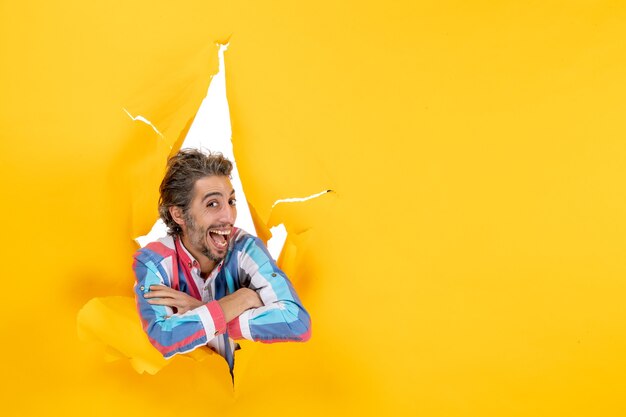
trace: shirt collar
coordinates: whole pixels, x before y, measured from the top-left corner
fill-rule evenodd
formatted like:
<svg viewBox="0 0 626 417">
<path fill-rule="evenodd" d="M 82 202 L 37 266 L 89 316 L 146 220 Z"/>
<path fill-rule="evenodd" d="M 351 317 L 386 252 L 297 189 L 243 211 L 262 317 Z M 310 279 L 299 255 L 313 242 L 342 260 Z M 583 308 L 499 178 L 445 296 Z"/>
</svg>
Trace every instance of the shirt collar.
<svg viewBox="0 0 626 417">
<path fill-rule="evenodd" d="M 179 258 L 186 273 L 190 275 L 193 268 L 200 270 L 199 263 L 187 249 L 182 242 L 182 240 L 178 236 L 174 238 L 176 250 L 178 254 Z M 223 265 L 224 260 L 221 260 L 214 270 L 215 271 L 219 272 Z"/>
</svg>

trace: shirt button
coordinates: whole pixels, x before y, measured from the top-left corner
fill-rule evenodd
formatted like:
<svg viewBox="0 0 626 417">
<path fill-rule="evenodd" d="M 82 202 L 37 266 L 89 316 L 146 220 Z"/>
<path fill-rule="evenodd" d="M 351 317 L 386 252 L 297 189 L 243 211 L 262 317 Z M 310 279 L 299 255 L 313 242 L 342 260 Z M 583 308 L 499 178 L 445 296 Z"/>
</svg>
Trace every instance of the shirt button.
<svg viewBox="0 0 626 417">
<path fill-rule="evenodd" d="M 140 290 L 143 291 L 144 291 L 145 287 L 144 286 L 140 286 Z"/>
<path fill-rule="evenodd" d="M 272 277 L 276 277 L 277 274 L 276 273 L 272 273 L 271 275 Z"/>
<path fill-rule="evenodd" d="M 190 269 L 192 267 L 192 263 L 191 262 L 187 262 L 189 263 L 187 264 Z"/>
</svg>

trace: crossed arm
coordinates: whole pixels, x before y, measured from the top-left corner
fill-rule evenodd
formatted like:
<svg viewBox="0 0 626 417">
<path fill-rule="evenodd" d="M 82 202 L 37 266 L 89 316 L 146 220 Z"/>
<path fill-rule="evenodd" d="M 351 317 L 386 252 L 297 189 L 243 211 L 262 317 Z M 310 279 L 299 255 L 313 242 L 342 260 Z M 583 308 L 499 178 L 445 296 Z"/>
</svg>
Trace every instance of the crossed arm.
<svg viewBox="0 0 626 417">
<path fill-rule="evenodd" d="M 245 339 L 267 343 L 287 341 L 307 341 L 310 336 L 310 318 L 289 280 L 271 258 L 264 246 L 256 238 L 247 240 L 240 254 L 241 258 L 239 265 L 250 278 L 245 286 L 215 301 L 205 303 L 184 292 L 171 288 L 166 265 L 169 261 L 148 248 L 137 251 L 133 268 L 136 276 L 135 295 L 143 327 L 151 343 L 167 358 L 179 353 L 184 353 L 203 345 L 218 335 L 227 332 L 231 339 Z M 236 269 L 230 271 L 231 276 L 240 276 Z"/>
<path fill-rule="evenodd" d="M 150 290 L 144 296 L 149 304 L 154 305 L 168 306 L 176 309 L 178 314 L 183 314 L 189 311 L 204 305 L 205 303 L 185 293 L 163 285 L 151 285 Z M 245 311 L 254 308 L 263 307 L 263 302 L 256 292 L 248 288 L 241 288 L 217 301 L 221 308 L 226 322 L 229 322 L 239 316 Z"/>
</svg>

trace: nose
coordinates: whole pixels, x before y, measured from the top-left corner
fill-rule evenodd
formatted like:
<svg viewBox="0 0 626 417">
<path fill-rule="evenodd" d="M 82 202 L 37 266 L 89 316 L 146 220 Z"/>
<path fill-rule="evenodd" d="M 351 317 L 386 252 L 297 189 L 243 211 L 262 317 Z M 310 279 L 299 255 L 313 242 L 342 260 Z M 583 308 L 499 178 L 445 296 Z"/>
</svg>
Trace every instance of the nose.
<svg viewBox="0 0 626 417">
<path fill-rule="evenodd" d="M 236 207 L 229 204 L 228 204 L 221 206 L 223 207 L 221 211 L 220 212 L 220 222 L 223 223 L 227 224 L 234 225 L 236 219 L 237 213 Z"/>
</svg>

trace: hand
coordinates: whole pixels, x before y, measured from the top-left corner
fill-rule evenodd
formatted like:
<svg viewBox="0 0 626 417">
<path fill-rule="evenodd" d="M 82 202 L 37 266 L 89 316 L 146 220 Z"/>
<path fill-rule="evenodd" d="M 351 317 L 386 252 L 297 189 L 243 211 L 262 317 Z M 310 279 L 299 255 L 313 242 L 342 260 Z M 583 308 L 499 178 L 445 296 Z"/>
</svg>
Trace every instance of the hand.
<svg viewBox="0 0 626 417">
<path fill-rule="evenodd" d="M 240 315 L 245 311 L 249 309 L 261 307 L 264 305 L 258 294 L 255 291 L 248 288 L 242 288 L 222 298 L 218 301 L 224 313 L 225 319 L 228 322 Z"/>
<path fill-rule="evenodd" d="M 237 291 L 242 292 L 244 292 L 245 296 L 247 299 L 249 308 L 258 308 L 264 306 L 264 304 L 261 299 L 257 292 L 251 289 L 247 288 L 242 288 Z"/>
<path fill-rule="evenodd" d="M 169 287 L 161 285 L 152 285 L 149 292 L 143 295 L 151 305 L 163 305 L 175 308 L 177 313 L 182 314 L 188 311 L 201 306 L 205 304 L 201 301 L 183 292 L 175 290 Z"/>
</svg>

